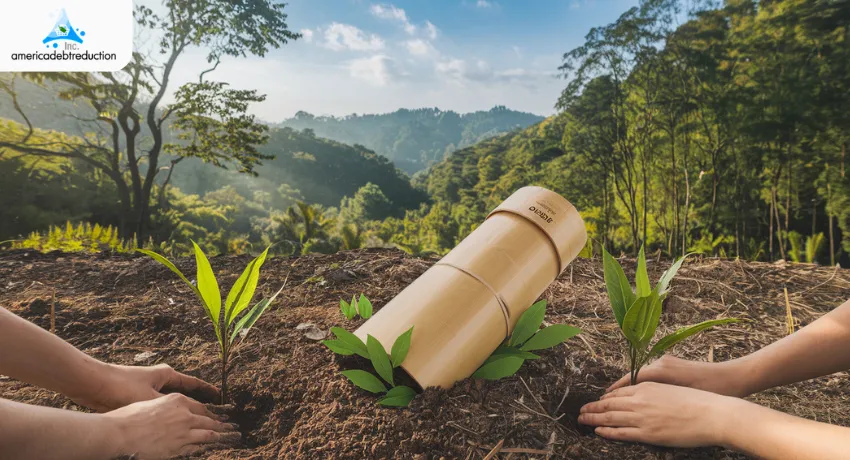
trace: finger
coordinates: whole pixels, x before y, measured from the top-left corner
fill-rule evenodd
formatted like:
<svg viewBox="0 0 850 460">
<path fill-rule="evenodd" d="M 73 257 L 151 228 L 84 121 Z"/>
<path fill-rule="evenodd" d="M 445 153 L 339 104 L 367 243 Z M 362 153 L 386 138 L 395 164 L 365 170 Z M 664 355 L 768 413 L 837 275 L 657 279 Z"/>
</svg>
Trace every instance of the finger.
<svg viewBox="0 0 850 460">
<path fill-rule="evenodd" d="M 637 386 L 633 386 L 629 386 L 621 387 L 603 395 L 600 399 L 601 400 L 618 397 L 630 396 L 635 394 L 637 390 Z"/>
<path fill-rule="evenodd" d="M 165 374 L 165 382 L 161 391 L 166 392 L 196 393 L 206 399 L 212 401 L 217 400 L 219 395 L 219 390 L 214 386 L 200 379 L 187 375 L 175 371 L 169 367 L 165 367 L 163 371 Z"/>
<path fill-rule="evenodd" d="M 241 439 L 241 433 L 237 432 L 224 432 L 224 433 L 213 430 L 205 429 L 191 429 L 187 441 L 187 445 L 192 445 L 213 444 L 217 443 L 224 444 L 237 444 Z"/>
<path fill-rule="evenodd" d="M 234 406 L 230 404 L 223 405 L 205 404 L 205 406 L 208 410 L 214 414 L 218 415 L 222 420 L 227 420 L 229 417 L 228 412 L 234 410 Z"/>
<path fill-rule="evenodd" d="M 621 388 L 629 385 L 630 381 L 630 376 L 628 375 L 624 375 L 624 376 L 606 389 L 605 392 L 608 393 L 619 388 Z"/>
<path fill-rule="evenodd" d="M 581 408 L 580 413 L 600 413 L 614 411 L 633 411 L 634 407 L 634 399 L 627 397 L 618 397 L 616 398 L 607 398 L 603 400 L 592 402 L 585 405 Z"/>
<path fill-rule="evenodd" d="M 193 399 L 184 396 L 185 400 L 184 401 L 187 408 L 194 414 L 200 416 L 206 417 L 213 420 L 219 421 L 223 421 L 221 416 L 214 413 L 207 409 L 207 406 Z"/>
<path fill-rule="evenodd" d="M 632 427 L 598 427 L 594 430 L 597 435 L 611 440 L 622 441 L 640 441 L 642 437 L 640 429 Z"/>
<path fill-rule="evenodd" d="M 194 429 L 207 429 L 222 432 L 235 432 L 238 427 L 237 425 L 230 423 L 225 423 L 203 416 L 193 415 L 189 426 Z"/>
<path fill-rule="evenodd" d="M 578 419 L 579 423 L 592 426 L 623 427 L 636 427 L 640 418 L 638 414 L 634 412 L 616 411 L 611 412 L 597 413 L 584 413 L 579 415 Z"/>
</svg>

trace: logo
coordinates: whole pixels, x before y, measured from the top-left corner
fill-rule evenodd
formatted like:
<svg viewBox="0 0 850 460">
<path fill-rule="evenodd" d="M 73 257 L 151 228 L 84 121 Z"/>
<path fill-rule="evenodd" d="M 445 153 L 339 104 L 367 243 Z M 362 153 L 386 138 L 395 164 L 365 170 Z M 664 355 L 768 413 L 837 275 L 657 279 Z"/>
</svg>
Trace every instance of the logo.
<svg viewBox="0 0 850 460">
<path fill-rule="evenodd" d="M 0 72 L 108 72 L 121 70 L 132 60 L 134 31 L 133 0 L 25 0 L 5 2 L 0 13 Z"/>
<path fill-rule="evenodd" d="M 531 211 L 538 216 L 547 223 L 551 223 L 553 222 L 553 218 L 552 218 L 543 211 L 534 206 L 530 206 L 529 209 Z"/>
<path fill-rule="evenodd" d="M 63 7 L 59 18 L 50 33 L 42 42 L 48 48 L 59 48 L 59 41 L 69 41 L 81 45 L 86 34 L 85 30 L 75 29 L 72 25 L 65 10 Z M 66 49 L 72 50 L 76 50 L 77 46 L 73 44 L 66 44 Z"/>
</svg>

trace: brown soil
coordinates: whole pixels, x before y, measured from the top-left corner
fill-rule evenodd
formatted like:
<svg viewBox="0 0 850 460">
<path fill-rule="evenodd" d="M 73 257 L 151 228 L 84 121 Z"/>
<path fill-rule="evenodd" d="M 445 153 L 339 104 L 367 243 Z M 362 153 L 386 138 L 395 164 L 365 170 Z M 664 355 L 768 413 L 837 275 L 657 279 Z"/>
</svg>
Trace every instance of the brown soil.
<svg viewBox="0 0 850 460">
<path fill-rule="evenodd" d="M 377 407 L 373 396 L 355 388 L 338 371 L 359 364 L 351 358 L 340 359 L 296 327 L 309 321 L 323 331 L 340 324 L 352 331 L 362 320 L 345 323 L 338 309 L 338 300 L 364 291 L 378 309 L 436 261 L 413 258 L 393 250 L 362 250 L 335 254 L 271 259 L 264 268 L 260 288 L 267 295 L 290 277 L 283 297 L 258 323 L 240 352 L 230 381 L 235 423 L 239 423 L 245 439 L 239 449 L 203 454 L 213 459 L 318 458 L 481 459 L 501 442 L 505 451 L 496 458 L 581 458 L 617 459 L 742 458 L 739 454 L 717 448 L 685 450 L 660 448 L 607 441 L 575 423 L 575 412 L 625 372 L 622 343 L 607 302 L 599 260 L 576 260 L 542 296 L 550 302 L 546 322 L 575 324 L 585 330 L 581 337 L 526 364 L 516 376 L 496 382 L 466 380 L 447 390 L 428 389 L 405 410 Z M 191 292 L 169 271 L 144 256 L 82 255 L 15 251 L 0 254 L 0 305 L 47 329 L 55 292 L 57 334 L 91 355 L 110 362 L 130 364 L 167 363 L 182 371 L 216 382 L 218 378 L 213 334 Z M 788 288 L 794 315 L 804 326 L 850 297 L 850 271 L 799 264 L 751 264 L 711 259 L 689 263 L 682 269 L 665 308 L 660 328 L 665 334 L 675 327 L 723 315 L 752 319 L 748 323 L 709 331 L 674 349 L 673 354 L 697 360 L 725 360 L 750 353 L 786 334 L 784 287 Z M 772 390 L 750 398 L 755 402 L 799 416 L 850 426 L 850 411 L 846 411 L 850 380 L 846 372 Z M 56 394 L 0 376 L 0 398 L 70 409 L 74 403 Z M 251 257 L 216 257 L 210 261 L 227 289 Z M 651 277 L 656 279 L 668 263 L 650 263 Z M 185 272 L 194 273 L 194 262 L 187 258 L 176 262 Z M 137 363 L 133 359 L 145 351 L 156 354 Z M 627 274 L 635 264 L 625 262 Z"/>
</svg>

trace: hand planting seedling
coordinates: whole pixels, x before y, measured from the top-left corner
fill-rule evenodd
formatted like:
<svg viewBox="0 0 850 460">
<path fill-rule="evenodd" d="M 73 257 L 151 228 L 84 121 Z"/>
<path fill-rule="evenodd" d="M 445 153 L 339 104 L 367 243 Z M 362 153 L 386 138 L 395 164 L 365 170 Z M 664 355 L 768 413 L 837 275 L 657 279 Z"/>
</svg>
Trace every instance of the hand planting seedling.
<svg viewBox="0 0 850 460">
<path fill-rule="evenodd" d="M 629 345 L 630 372 L 631 384 L 636 384 L 639 371 L 650 359 L 660 356 L 671 347 L 689 337 L 713 326 L 740 321 L 735 318 L 711 320 L 683 328 L 662 338 L 649 349 L 649 343 L 656 331 L 660 318 L 663 302 L 670 290 L 670 283 L 687 256 L 680 258 L 667 270 L 662 275 L 654 289 L 651 289 L 647 272 L 645 253 L 642 247 L 639 253 L 634 291 L 629 283 L 620 264 L 603 248 L 604 277 L 610 302 L 617 322 Z"/>
<path fill-rule="evenodd" d="M 363 319 L 367 319 L 371 318 L 373 310 L 370 300 L 361 293 L 359 299 L 354 294 L 350 303 L 340 298 L 340 310 L 347 320 L 352 320 L 359 314 Z"/>
<path fill-rule="evenodd" d="M 471 377 L 489 380 L 496 380 L 514 375 L 521 367 L 525 360 L 538 360 L 539 356 L 530 352 L 554 347 L 579 334 L 582 330 L 568 325 L 558 324 L 540 329 L 545 315 L 546 305 L 546 300 L 541 300 L 530 307 L 519 319 L 510 338 L 496 349 L 480 368 Z"/>
<path fill-rule="evenodd" d="M 415 389 L 401 385 L 395 385 L 393 371 L 402 364 L 408 353 L 413 329 L 412 327 L 396 339 L 389 355 L 379 341 L 369 334 L 366 343 L 352 333 L 336 326 L 330 330 L 337 338 L 333 340 L 327 340 L 322 343 L 335 353 L 345 356 L 357 355 L 369 360 L 380 378 L 371 373 L 361 370 L 346 370 L 341 373 L 358 387 L 372 393 L 385 395 L 378 401 L 379 405 L 398 407 L 406 407 L 416 395 Z M 389 383 L 389 390 L 384 382 Z"/>
<path fill-rule="evenodd" d="M 174 272 L 191 288 L 198 298 L 213 326 L 219 344 L 221 360 L 221 404 L 227 404 L 227 388 L 228 367 L 232 350 L 245 340 L 249 331 L 259 318 L 282 291 L 283 287 L 272 296 L 257 303 L 247 313 L 237 320 L 238 316 L 248 307 L 254 295 L 258 282 L 261 267 L 265 261 L 269 248 L 251 262 L 230 290 L 223 310 L 220 290 L 209 261 L 199 246 L 193 241 L 197 270 L 197 286 L 188 280 L 173 263 L 164 257 L 152 251 L 137 249 L 142 253 L 149 256 Z"/>
</svg>

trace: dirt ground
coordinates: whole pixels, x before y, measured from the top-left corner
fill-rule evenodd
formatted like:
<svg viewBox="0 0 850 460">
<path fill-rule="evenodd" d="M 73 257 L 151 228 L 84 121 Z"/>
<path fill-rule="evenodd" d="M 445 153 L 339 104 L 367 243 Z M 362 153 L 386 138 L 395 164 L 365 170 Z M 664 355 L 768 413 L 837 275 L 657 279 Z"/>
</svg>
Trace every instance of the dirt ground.
<svg viewBox="0 0 850 460">
<path fill-rule="evenodd" d="M 338 372 L 345 363 L 306 333 L 303 323 L 310 323 L 323 332 L 336 325 L 353 331 L 362 321 L 345 322 L 339 311 L 339 300 L 364 291 L 378 310 L 437 259 L 417 259 L 393 250 L 360 250 L 335 254 L 271 259 L 264 266 L 259 290 L 268 296 L 290 277 L 282 298 L 260 320 L 236 358 L 238 364 L 231 376 L 231 398 L 237 408 L 232 419 L 241 426 L 244 441 L 238 449 L 205 453 L 207 459 L 317 458 L 482 459 L 501 441 L 502 449 L 495 458 L 690 459 L 744 458 L 739 454 L 721 449 L 667 449 L 607 441 L 575 425 L 573 411 L 625 373 L 622 338 L 618 333 L 605 293 L 600 260 L 576 260 L 542 296 L 549 301 L 546 323 L 566 323 L 583 328 L 584 334 L 526 364 L 516 376 L 496 382 L 464 380 L 449 390 L 428 389 L 406 409 L 378 408 L 375 397 L 354 387 Z M 56 302 L 55 329 L 58 335 L 93 356 L 111 362 L 142 365 L 166 363 L 182 371 L 217 383 L 217 357 L 213 332 L 190 290 L 165 268 L 144 256 L 85 255 L 17 251 L 0 253 L 0 305 L 45 328 L 50 328 L 50 305 Z M 793 316 L 804 326 L 850 297 L 850 271 L 803 264 L 768 264 L 711 259 L 686 263 L 675 282 L 661 320 L 660 332 L 719 316 L 734 316 L 752 320 L 706 332 L 673 349 L 672 354 L 692 359 L 721 361 L 750 353 L 787 334 L 784 286 L 788 289 Z M 749 399 L 801 417 L 850 426 L 850 377 L 846 372 L 764 392 Z M 33 404 L 81 410 L 63 396 L 0 376 L 0 397 Z M 225 290 L 229 288 L 251 257 L 216 257 L 210 260 Z M 657 279 L 670 261 L 650 262 L 651 278 Z M 175 262 L 186 273 L 194 273 L 194 261 L 185 257 Z M 635 262 L 624 260 L 627 275 L 632 279 Z"/>
</svg>

